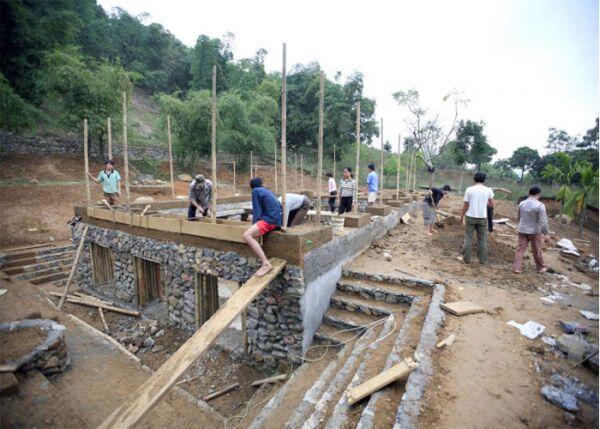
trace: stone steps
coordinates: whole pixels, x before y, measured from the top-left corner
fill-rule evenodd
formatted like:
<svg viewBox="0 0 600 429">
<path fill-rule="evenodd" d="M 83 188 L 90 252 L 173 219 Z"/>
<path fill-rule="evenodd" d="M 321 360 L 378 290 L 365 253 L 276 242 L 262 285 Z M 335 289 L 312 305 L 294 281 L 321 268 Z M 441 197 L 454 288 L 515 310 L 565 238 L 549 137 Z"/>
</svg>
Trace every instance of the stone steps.
<svg viewBox="0 0 600 429">
<path fill-rule="evenodd" d="M 61 272 L 70 270 L 70 266 L 64 265 L 59 265 L 57 266 L 51 266 L 47 267 L 34 271 L 26 272 L 14 275 L 10 277 L 10 281 L 34 280 L 45 277 L 49 275 Z"/>
<path fill-rule="evenodd" d="M 65 279 L 69 276 L 70 268 L 68 267 L 64 267 L 66 268 L 62 271 L 44 276 L 29 280 L 32 284 L 36 284 L 36 285 L 49 283 L 58 280 Z"/>
<path fill-rule="evenodd" d="M 382 316 L 387 316 L 399 310 L 399 305 L 395 304 L 391 304 L 384 301 L 379 301 L 362 297 L 362 295 L 337 290 L 331 297 L 330 304 L 340 309 L 352 312 L 358 312 L 369 315 Z"/>
<path fill-rule="evenodd" d="M 21 260 L 27 259 L 38 258 L 55 253 L 58 253 L 74 249 L 71 244 L 65 244 L 67 245 L 56 246 L 52 246 L 46 247 L 7 253 L 4 258 L 5 262 L 15 262 Z"/>
<path fill-rule="evenodd" d="M 330 307 L 326 312 L 323 318 L 323 322 L 337 328 L 343 330 L 345 329 L 366 328 L 383 317 L 354 312 L 351 312 L 334 307 Z"/>
<path fill-rule="evenodd" d="M 416 293 L 413 288 L 409 288 L 393 284 L 377 283 L 361 280 L 344 278 L 338 282 L 337 289 L 344 292 L 355 294 L 365 299 L 385 302 L 390 303 L 411 303 L 414 297 L 420 295 L 417 291 Z"/>
<path fill-rule="evenodd" d="M 3 270 L 6 275 L 12 276 L 24 273 L 29 273 L 43 270 L 43 269 L 60 266 L 70 265 L 74 259 L 68 255 L 65 255 L 65 257 L 40 262 L 32 264 L 9 268 Z"/>
<path fill-rule="evenodd" d="M 73 256 L 73 250 L 71 246 L 58 248 L 53 248 L 51 252 L 38 255 L 34 254 L 28 254 L 26 257 L 6 260 L 2 266 L 3 270 L 11 268 L 19 267 L 33 264 L 58 258 L 63 258 L 69 256 Z"/>
<path fill-rule="evenodd" d="M 344 269 L 342 273 L 344 281 L 351 280 L 361 280 L 364 282 L 373 286 L 381 287 L 392 290 L 399 290 L 412 295 L 416 295 L 420 296 L 431 295 L 432 288 L 435 286 L 435 282 L 428 280 L 415 277 L 408 275 L 393 275 L 385 274 L 383 275 L 356 271 L 349 269 Z M 392 289 L 397 286 L 401 289 Z"/>
<path fill-rule="evenodd" d="M 349 331 L 342 331 L 338 328 L 328 324 L 323 323 L 314 334 L 315 338 L 334 345 L 338 345 L 343 344 L 347 342 L 358 335 L 362 334 L 363 330 Z"/>
</svg>

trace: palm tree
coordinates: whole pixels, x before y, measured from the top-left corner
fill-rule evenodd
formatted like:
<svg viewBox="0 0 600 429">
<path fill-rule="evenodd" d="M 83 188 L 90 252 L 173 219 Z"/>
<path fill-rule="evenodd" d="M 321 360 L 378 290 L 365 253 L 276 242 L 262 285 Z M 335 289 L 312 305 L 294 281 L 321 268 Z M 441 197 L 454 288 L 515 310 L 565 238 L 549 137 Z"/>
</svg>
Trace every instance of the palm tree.
<svg viewBox="0 0 600 429">
<path fill-rule="evenodd" d="M 542 173 L 542 177 L 555 183 L 561 186 L 556 196 L 556 200 L 561 203 L 561 210 L 563 207 L 570 195 L 571 191 L 569 187 L 572 183 L 576 173 L 576 166 L 571 156 L 564 152 L 556 153 L 556 163 L 547 165 Z"/>
</svg>

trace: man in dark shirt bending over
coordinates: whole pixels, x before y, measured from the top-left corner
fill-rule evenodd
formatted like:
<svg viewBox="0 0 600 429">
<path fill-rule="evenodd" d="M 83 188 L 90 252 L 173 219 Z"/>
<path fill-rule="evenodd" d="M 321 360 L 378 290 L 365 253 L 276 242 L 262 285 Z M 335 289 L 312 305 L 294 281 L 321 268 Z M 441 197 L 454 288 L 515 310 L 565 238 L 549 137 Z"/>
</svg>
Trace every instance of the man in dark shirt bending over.
<svg viewBox="0 0 600 429">
<path fill-rule="evenodd" d="M 436 216 L 435 211 L 438 207 L 441 199 L 451 191 L 451 186 L 447 184 L 441 189 L 433 187 L 427 191 L 427 194 L 424 199 L 422 204 L 423 214 L 424 223 L 426 227 L 426 234 L 432 236 L 434 231 L 433 227 L 436 221 Z"/>
<path fill-rule="evenodd" d="M 263 187 L 261 178 L 256 177 L 251 179 L 250 184 L 252 191 L 252 219 L 253 225 L 245 232 L 243 236 L 246 242 L 261 261 L 261 266 L 256 273 L 257 276 L 264 276 L 273 268 L 256 238 L 281 227 L 282 223 L 282 206 L 271 191 Z"/>
</svg>

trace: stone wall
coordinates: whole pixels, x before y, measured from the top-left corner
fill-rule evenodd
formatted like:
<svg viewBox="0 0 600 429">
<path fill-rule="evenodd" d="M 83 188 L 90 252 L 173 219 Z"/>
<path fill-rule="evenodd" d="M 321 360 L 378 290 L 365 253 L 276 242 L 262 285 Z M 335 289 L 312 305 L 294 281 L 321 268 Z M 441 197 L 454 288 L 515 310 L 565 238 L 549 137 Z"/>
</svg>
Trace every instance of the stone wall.
<svg viewBox="0 0 600 429">
<path fill-rule="evenodd" d="M 246 282 L 258 268 L 260 262 L 255 258 L 247 258 L 232 252 L 225 252 L 207 248 L 198 248 L 136 236 L 122 232 L 90 225 L 76 274 L 79 284 L 121 304 L 134 307 L 138 306 L 137 289 L 133 257 L 141 257 L 161 264 L 165 282 L 164 297 L 169 316 L 169 323 L 191 332 L 195 331 L 195 278 L 198 273 L 209 274 L 240 283 Z M 303 328 L 300 300 L 304 293 L 303 273 L 301 268 L 288 265 L 284 270 L 247 308 L 247 327 L 249 351 L 256 360 L 270 367 L 275 367 L 278 361 L 297 360 L 302 353 Z M 90 242 L 108 247 L 114 252 L 114 284 L 93 285 L 90 249 Z M 73 227 L 74 247 L 79 241 L 84 225 L 80 223 Z"/>
<path fill-rule="evenodd" d="M 7 154 L 57 155 L 64 155 L 83 156 L 83 142 L 82 138 L 66 137 L 49 137 L 27 136 L 20 135 L 0 130 L 0 154 Z M 143 159 L 147 158 L 156 159 L 168 159 L 167 147 L 146 145 L 142 146 L 134 146 L 130 144 L 128 151 L 128 156 L 132 159 Z M 108 158 L 108 148 L 105 143 L 103 153 L 98 153 L 98 146 L 92 142 L 90 155 L 102 159 Z M 119 142 L 113 140 L 113 157 L 122 157 L 122 148 Z"/>
</svg>

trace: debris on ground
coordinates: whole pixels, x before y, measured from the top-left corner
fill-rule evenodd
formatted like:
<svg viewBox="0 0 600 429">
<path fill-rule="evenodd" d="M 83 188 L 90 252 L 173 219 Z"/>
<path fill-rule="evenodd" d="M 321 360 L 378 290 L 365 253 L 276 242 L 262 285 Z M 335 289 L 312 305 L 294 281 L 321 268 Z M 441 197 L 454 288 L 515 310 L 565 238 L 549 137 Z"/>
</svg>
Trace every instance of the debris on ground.
<svg viewBox="0 0 600 429">
<path fill-rule="evenodd" d="M 573 321 L 567 321 L 559 320 L 559 325 L 563 331 L 567 334 L 574 334 L 578 333 L 585 334 L 589 333 L 590 331 L 589 327 L 582 325 L 577 322 Z"/>
<path fill-rule="evenodd" d="M 586 319 L 591 320 L 599 320 L 599 315 L 600 314 L 585 310 L 579 310 L 580 314 L 584 316 Z"/>
<path fill-rule="evenodd" d="M 579 409 L 577 399 L 576 397 L 561 390 L 553 386 L 549 385 L 544 385 L 541 390 L 542 395 L 551 403 L 560 407 L 568 411 L 578 411 Z"/>
<path fill-rule="evenodd" d="M 446 303 L 440 304 L 440 308 L 456 316 L 460 316 L 484 312 L 485 310 L 484 308 L 472 302 L 468 301 L 455 301 L 457 302 Z"/>
<path fill-rule="evenodd" d="M 445 346 L 451 346 L 455 340 L 456 336 L 455 334 L 451 334 L 443 340 L 439 342 L 436 346 L 437 348 L 441 348 Z"/>
<path fill-rule="evenodd" d="M 571 361 L 579 361 L 595 352 L 594 346 L 587 341 L 583 336 L 576 334 L 571 335 L 569 334 L 562 334 L 557 339 L 557 343 L 558 347 L 563 353 L 567 354 L 567 359 Z"/>
<path fill-rule="evenodd" d="M 552 385 L 560 389 L 564 392 L 573 396 L 597 408 L 599 399 L 596 391 L 587 386 L 576 377 L 571 376 L 567 377 L 560 374 L 553 374 L 551 377 L 551 381 Z"/>
<path fill-rule="evenodd" d="M 520 324 L 513 320 L 506 323 L 520 330 L 521 334 L 530 339 L 535 339 L 544 332 L 545 328 L 544 326 L 538 323 L 533 321 L 529 321 L 523 324 Z"/>
<path fill-rule="evenodd" d="M 576 247 L 571 240 L 564 238 L 560 240 L 555 244 L 560 248 L 561 248 L 561 253 L 566 254 L 570 254 L 579 257 L 580 255 L 577 248 Z"/>
</svg>

